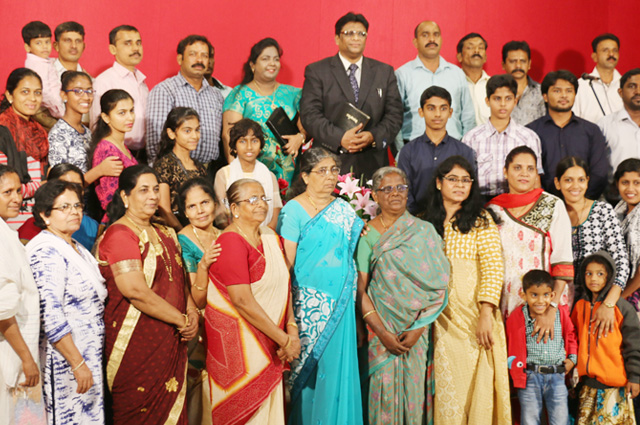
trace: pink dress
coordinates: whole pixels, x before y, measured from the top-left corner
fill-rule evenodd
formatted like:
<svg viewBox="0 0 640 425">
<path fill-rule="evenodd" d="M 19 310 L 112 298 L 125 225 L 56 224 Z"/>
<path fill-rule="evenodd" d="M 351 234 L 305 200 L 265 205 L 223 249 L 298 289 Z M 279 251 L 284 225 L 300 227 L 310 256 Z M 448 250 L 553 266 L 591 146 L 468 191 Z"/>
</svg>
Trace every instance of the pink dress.
<svg viewBox="0 0 640 425">
<path fill-rule="evenodd" d="M 97 166 L 105 159 L 110 156 L 117 156 L 123 163 L 124 168 L 139 164 L 137 161 L 132 155 L 128 148 L 125 147 L 129 156 L 124 155 L 121 150 L 112 143 L 106 140 L 102 140 L 98 144 L 93 154 L 93 167 Z M 111 201 L 114 194 L 118 187 L 118 177 L 103 176 L 97 180 L 95 190 L 102 209 L 106 211 L 108 205 Z"/>
</svg>

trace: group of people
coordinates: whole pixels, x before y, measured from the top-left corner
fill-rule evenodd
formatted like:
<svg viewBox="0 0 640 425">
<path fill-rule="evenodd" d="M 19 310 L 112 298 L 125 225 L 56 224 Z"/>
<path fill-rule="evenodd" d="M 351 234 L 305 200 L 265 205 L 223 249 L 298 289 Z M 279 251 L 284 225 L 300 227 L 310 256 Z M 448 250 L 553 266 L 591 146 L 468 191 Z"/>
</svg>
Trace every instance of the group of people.
<svg viewBox="0 0 640 425">
<path fill-rule="evenodd" d="M 551 71 L 539 85 L 528 76 L 531 52 L 526 41 L 506 42 L 501 55 L 506 74 L 489 77 L 483 70 L 488 43 L 477 32 L 466 35 L 456 46 L 461 69 L 441 58 L 442 31 L 434 21 L 423 21 L 414 29 L 417 58 L 394 71 L 391 66 L 363 56 L 369 27 L 366 17 L 349 12 L 335 23 L 338 54 L 307 66 L 303 89 L 278 83 L 282 47 L 269 37 L 252 46 L 241 84 L 231 90 L 212 77 L 214 48 L 204 36 L 190 35 L 177 44 L 178 74 L 149 89 L 138 66 L 144 54 L 138 29 L 123 24 L 108 34 L 115 65 L 93 79 L 78 63 L 84 48 L 84 27 L 74 22 L 61 23 L 54 32 L 58 59 L 50 58 L 52 32 L 44 22 L 30 22 L 22 29 L 28 60 L 9 75 L 0 107 L 0 385 L 0 423 L 113 424 L 275 424 L 360 423 L 383 424 L 537 424 L 546 412 L 550 424 L 599 423 L 629 424 L 636 420 L 632 401 L 640 392 L 640 215 L 634 207 L 640 202 L 640 69 L 616 72 L 620 41 L 610 33 L 593 39 L 593 77 L 579 80 L 568 70 Z M 378 212 L 366 224 L 351 204 L 336 194 L 339 177 L 350 172 L 377 204 Z M 283 113 L 295 130 L 283 135 L 273 121 Z M 367 119 L 345 125 L 354 115 Z M 570 410 L 569 389 L 577 395 Z"/>
</svg>

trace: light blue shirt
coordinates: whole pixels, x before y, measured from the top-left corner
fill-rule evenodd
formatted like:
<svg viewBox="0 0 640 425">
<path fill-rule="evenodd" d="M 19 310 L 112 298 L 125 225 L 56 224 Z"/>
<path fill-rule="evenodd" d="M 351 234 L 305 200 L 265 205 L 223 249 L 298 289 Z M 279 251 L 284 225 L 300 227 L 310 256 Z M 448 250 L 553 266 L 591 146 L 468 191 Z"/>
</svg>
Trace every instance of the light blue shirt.
<svg viewBox="0 0 640 425">
<path fill-rule="evenodd" d="M 418 57 L 405 64 L 396 70 L 396 74 L 400 95 L 402 99 L 404 115 L 401 136 L 404 140 L 412 140 L 424 134 L 425 130 L 424 119 L 417 114 L 420 107 L 420 98 L 425 89 L 434 85 L 444 88 L 451 94 L 452 100 L 453 116 L 448 120 L 446 128 L 449 135 L 459 140 L 470 130 L 475 127 L 476 123 L 475 111 L 465 74 L 459 67 L 447 62 L 444 58 L 440 57 L 440 63 L 435 73 L 427 69 Z"/>
</svg>

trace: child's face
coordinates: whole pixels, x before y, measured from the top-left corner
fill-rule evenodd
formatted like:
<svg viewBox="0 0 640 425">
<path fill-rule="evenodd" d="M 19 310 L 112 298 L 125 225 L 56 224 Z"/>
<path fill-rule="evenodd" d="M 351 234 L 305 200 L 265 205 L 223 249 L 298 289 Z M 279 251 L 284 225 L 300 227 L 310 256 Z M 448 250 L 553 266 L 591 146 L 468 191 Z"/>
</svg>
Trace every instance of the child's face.
<svg viewBox="0 0 640 425">
<path fill-rule="evenodd" d="M 40 37 L 30 40 L 29 44 L 25 44 L 25 47 L 28 53 L 31 53 L 42 58 L 49 58 L 51 51 L 52 47 L 51 42 L 51 37 Z"/>
<path fill-rule="evenodd" d="M 254 136 L 253 130 L 249 130 L 246 135 L 237 140 L 236 145 L 236 149 L 238 158 L 243 161 L 250 163 L 255 162 L 260 152 L 261 148 L 261 143 L 259 139 Z"/>
<path fill-rule="evenodd" d="M 605 266 L 595 262 L 591 262 L 586 266 L 585 271 L 585 283 L 588 289 L 595 295 L 599 294 L 605 286 L 608 280 L 608 274 Z"/>
<path fill-rule="evenodd" d="M 486 100 L 487 104 L 490 108 L 491 112 L 491 117 L 503 120 L 509 119 L 512 112 L 516 105 L 516 97 L 510 89 L 506 87 L 500 87 Z"/>
<path fill-rule="evenodd" d="M 551 302 L 555 296 L 555 293 L 549 285 L 543 284 L 538 286 L 532 286 L 524 292 L 521 292 L 521 296 L 527 304 L 529 308 L 529 311 L 535 315 L 540 315 L 546 312 Z"/>
<path fill-rule="evenodd" d="M 175 145 L 185 150 L 190 152 L 197 149 L 201 133 L 200 123 L 198 119 L 194 117 L 184 121 L 177 129 L 174 133 L 170 128 L 168 130 L 169 137 L 175 140 Z"/>
<path fill-rule="evenodd" d="M 419 109 L 419 114 L 425 121 L 426 128 L 436 131 L 441 130 L 445 128 L 448 120 L 451 116 L 452 110 L 449 104 L 446 100 L 436 96 L 433 96 L 427 100 L 423 108 Z"/>
</svg>

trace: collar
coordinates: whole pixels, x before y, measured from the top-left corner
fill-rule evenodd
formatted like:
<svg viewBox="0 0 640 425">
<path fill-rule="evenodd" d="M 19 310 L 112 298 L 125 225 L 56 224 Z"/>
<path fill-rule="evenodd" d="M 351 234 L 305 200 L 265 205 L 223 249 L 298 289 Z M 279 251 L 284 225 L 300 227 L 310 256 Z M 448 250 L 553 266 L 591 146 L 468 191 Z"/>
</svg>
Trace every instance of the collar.
<svg viewBox="0 0 640 425">
<path fill-rule="evenodd" d="M 181 86 L 189 85 L 191 87 L 195 90 L 195 89 L 185 78 L 179 70 L 177 76 L 177 80 L 178 79 Z M 210 86 L 206 78 L 203 78 L 202 82 L 202 86 L 198 92 L 205 90 L 206 88 Z"/>
<path fill-rule="evenodd" d="M 531 318 L 529 311 L 528 304 L 525 302 L 523 305 L 522 310 L 525 320 L 525 324 L 527 324 L 532 325 L 534 322 L 535 324 L 535 319 Z"/>
<path fill-rule="evenodd" d="M 558 128 L 560 128 L 555 122 L 550 115 L 548 111 L 541 119 L 544 124 L 550 123 Z M 574 122 L 578 123 L 578 117 L 572 111 L 572 114 L 567 126 L 563 127 L 565 128 L 570 124 Z"/>
<path fill-rule="evenodd" d="M 540 84 L 535 81 L 528 75 L 527 76 L 527 87 L 535 88 Z"/>
<path fill-rule="evenodd" d="M 342 56 L 340 52 L 338 52 L 338 56 L 346 72 L 349 72 L 349 67 L 351 66 L 352 62 L 351 62 L 344 57 Z M 358 67 L 359 70 L 362 70 L 362 65 L 364 56 L 361 56 L 355 63 Z"/>
<path fill-rule="evenodd" d="M 27 53 L 27 58 L 30 60 L 45 63 L 49 64 L 54 62 L 54 59 L 52 58 L 43 58 L 32 53 Z"/>
<path fill-rule="evenodd" d="M 66 69 L 62 63 L 60 61 L 57 57 L 54 63 L 54 64 L 56 68 L 57 69 L 63 72 L 67 70 Z M 84 72 L 83 68 L 81 67 L 79 63 L 77 63 L 76 70 L 76 71 L 80 72 Z"/>
<path fill-rule="evenodd" d="M 611 83 L 609 85 L 613 84 L 615 81 L 619 81 L 620 77 L 621 79 L 621 75 L 616 68 L 615 70 L 614 68 L 613 75 L 613 79 Z M 590 75 L 594 76 L 600 79 L 600 75 L 596 65 Z M 601 82 L 603 81 L 601 80 L 597 80 Z"/>
<path fill-rule="evenodd" d="M 482 74 L 479 80 L 478 81 L 474 83 L 465 73 L 466 80 L 470 83 L 474 85 L 479 84 L 479 83 L 488 81 L 490 77 L 483 68 L 482 73 Z"/>
<path fill-rule="evenodd" d="M 507 133 L 505 134 L 510 135 L 512 134 L 512 130 L 514 127 L 514 122 L 513 118 L 510 118 L 509 123 L 505 129 L 502 133 Z M 487 125 L 489 125 L 491 131 L 490 132 L 491 137 L 495 134 L 501 134 L 493 125 L 493 124 L 490 119 L 487 119 Z"/>
<path fill-rule="evenodd" d="M 136 72 L 130 72 L 127 68 L 120 64 L 116 61 L 114 61 L 113 68 L 117 75 L 123 78 L 131 73 L 138 82 L 142 82 L 147 78 L 141 71 L 136 68 L 133 70 Z"/>
<path fill-rule="evenodd" d="M 439 58 L 439 65 L 434 74 L 442 71 L 446 69 L 450 69 L 456 66 L 448 62 L 441 56 Z M 413 67 L 416 68 L 421 68 L 430 72 L 432 72 L 426 68 L 422 62 L 419 56 L 416 56 L 416 60 L 415 58 L 413 62 Z"/>
<path fill-rule="evenodd" d="M 426 143 L 435 147 L 436 145 L 434 144 L 426 133 L 423 133 L 420 140 Z M 449 132 L 447 132 L 442 140 L 437 146 L 439 146 L 445 144 L 449 141 L 450 137 L 448 133 Z"/>
</svg>

